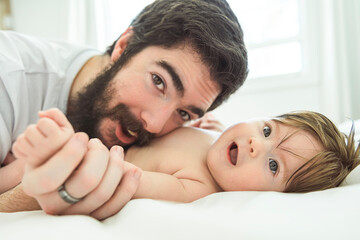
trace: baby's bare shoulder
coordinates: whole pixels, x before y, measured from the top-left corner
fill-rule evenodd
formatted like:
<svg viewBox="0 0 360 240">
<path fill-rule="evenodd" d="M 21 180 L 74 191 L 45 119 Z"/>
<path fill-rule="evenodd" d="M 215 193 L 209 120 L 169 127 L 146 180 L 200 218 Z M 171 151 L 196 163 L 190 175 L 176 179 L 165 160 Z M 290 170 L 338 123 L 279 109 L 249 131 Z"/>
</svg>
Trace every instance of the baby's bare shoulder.
<svg viewBox="0 0 360 240">
<path fill-rule="evenodd" d="M 172 144 L 176 143 L 177 145 L 181 143 L 186 145 L 191 144 L 195 144 L 195 146 L 199 144 L 200 143 L 207 144 L 211 144 L 215 140 L 219 133 L 217 132 L 202 129 L 198 128 L 188 127 L 181 127 L 160 138 L 154 140 L 157 141 L 162 142 L 162 144 Z"/>
</svg>

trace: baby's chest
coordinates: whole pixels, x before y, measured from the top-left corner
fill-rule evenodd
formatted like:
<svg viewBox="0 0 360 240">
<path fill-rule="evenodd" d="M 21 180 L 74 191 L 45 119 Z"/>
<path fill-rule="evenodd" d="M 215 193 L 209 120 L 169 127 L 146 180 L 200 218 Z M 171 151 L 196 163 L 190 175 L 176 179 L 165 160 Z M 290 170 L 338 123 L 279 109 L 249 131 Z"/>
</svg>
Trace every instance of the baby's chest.
<svg viewBox="0 0 360 240">
<path fill-rule="evenodd" d="M 189 152 L 170 150 L 165 149 L 154 155 L 154 158 L 150 159 L 150 164 L 152 164 L 153 171 L 160 172 L 172 175 L 184 169 L 195 169 L 199 168 L 199 165 L 202 160 L 197 156 Z"/>
<path fill-rule="evenodd" d="M 157 149 L 157 151 L 149 151 L 137 152 L 137 155 L 132 157 L 131 163 L 141 168 L 146 171 L 160 172 L 173 175 L 175 173 L 184 169 L 198 169 L 202 164 L 203 159 L 199 154 L 195 154 L 187 151 L 182 151 L 178 149 Z"/>
<path fill-rule="evenodd" d="M 154 161 L 154 171 L 159 172 L 160 172 L 172 175 L 181 170 L 189 168 L 196 168 L 196 165 L 194 161 L 191 161 L 195 159 L 191 159 L 184 157 L 186 156 L 179 157 L 181 156 L 171 156 L 173 157 L 159 159 L 156 161 Z"/>
</svg>

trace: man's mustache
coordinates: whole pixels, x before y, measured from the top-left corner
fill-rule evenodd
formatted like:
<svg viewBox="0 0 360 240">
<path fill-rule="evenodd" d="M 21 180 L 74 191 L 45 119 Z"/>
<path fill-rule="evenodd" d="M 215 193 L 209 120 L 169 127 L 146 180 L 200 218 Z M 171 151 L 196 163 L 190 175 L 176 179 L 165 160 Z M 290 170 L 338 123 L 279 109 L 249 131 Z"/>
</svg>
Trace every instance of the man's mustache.
<svg viewBox="0 0 360 240">
<path fill-rule="evenodd" d="M 142 146 L 148 144 L 152 138 L 154 138 L 155 134 L 151 133 L 144 129 L 143 125 L 131 112 L 128 107 L 124 104 L 120 104 L 118 105 L 107 112 L 105 117 L 109 117 L 111 119 L 120 123 L 124 131 L 130 130 L 131 131 L 136 133 L 137 135 L 137 139 L 135 143 L 137 145 Z"/>
</svg>

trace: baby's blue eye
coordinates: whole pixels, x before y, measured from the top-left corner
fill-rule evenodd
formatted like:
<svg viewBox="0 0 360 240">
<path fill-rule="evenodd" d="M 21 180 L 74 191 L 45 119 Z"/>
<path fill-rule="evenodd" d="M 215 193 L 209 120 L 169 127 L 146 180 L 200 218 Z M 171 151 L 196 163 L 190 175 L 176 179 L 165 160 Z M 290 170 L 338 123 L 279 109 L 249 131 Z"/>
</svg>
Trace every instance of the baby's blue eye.
<svg viewBox="0 0 360 240">
<path fill-rule="evenodd" d="M 269 167 L 273 174 L 275 174 L 277 172 L 278 168 L 278 164 L 275 160 L 271 159 L 269 161 Z"/>
<path fill-rule="evenodd" d="M 271 128 L 269 126 L 265 126 L 263 129 L 264 136 L 266 137 L 270 136 L 271 132 Z"/>
</svg>

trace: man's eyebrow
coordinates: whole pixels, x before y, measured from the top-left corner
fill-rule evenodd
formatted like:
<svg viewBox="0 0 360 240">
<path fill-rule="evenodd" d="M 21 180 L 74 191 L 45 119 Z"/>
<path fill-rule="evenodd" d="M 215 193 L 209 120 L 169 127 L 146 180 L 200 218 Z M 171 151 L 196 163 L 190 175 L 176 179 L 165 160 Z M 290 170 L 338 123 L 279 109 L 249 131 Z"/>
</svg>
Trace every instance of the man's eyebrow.
<svg viewBox="0 0 360 240">
<path fill-rule="evenodd" d="M 173 66 L 172 66 L 167 62 L 163 60 L 159 61 L 155 63 L 160 66 L 166 70 L 170 75 L 177 93 L 180 97 L 183 97 L 185 92 L 184 87 L 181 80 L 179 76 L 176 72 Z M 195 114 L 200 117 L 204 116 L 205 112 L 206 111 L 198 107 L 191 105 L 186 108 L 189 110 L 194 114 Z"/>
<path fill-rule="evenodd" d="M 191 112 L 199 116 L 199 118 L 203 117 L 205 113 L 205 111 L 195 106 L 191 105 L 187 107 Z"/>
<path fill-rule="evenodd" d="M 170 75 L 174 86 L 178 95 L 181 97 L 185 96 L 184 95 L 184 87 L 181 80 L 179 76 L 176 72 L 173 66 L 171 66 L 168 62 L 161 60 L 163 61 L 159 61 L 155 63 L 160 66 L 166 70 Z"/>
</svg>

